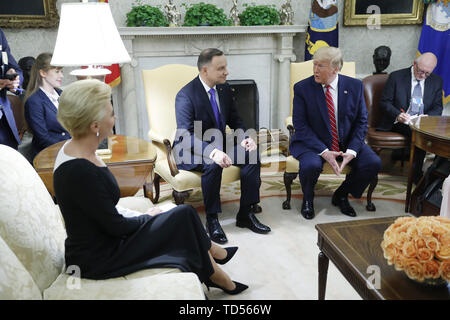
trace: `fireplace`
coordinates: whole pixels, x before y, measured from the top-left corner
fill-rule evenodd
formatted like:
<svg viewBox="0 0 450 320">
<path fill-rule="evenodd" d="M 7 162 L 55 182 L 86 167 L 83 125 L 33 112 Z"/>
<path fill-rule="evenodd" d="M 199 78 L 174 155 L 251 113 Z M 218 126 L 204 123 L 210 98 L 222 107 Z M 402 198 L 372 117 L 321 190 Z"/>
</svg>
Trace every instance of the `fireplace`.
<svg viewBox="0 0 450 320">
<path fill-rule="evenodd" d="M 255 129 L 257 132 L 259 129 L 259 100 L 258 89 L 255 80 L 227 80 L 230 86 L 234 96 L 236 103 L 238 113 L 242 120 L 246 129 Z"/>
<path fill-rule="evenodd" d="M 293 38 L 296 34 L 305 32 L 306 26 L 295 25 L 293 26 L 264 26 L 190 27 L 157 27 L 119 28 L 119 32 L 132 59 L 131 64 L 124 64 L 121 69 L 121 84 L 113 89 L 114 107 L 118 117 L 116 124 L 118 133 L 148 139 L 149 127 L 142 80 L 142 70 L 152 69 L 168 64 L 183 64 L 195 66 L 198 55 L 203 49 L 213 47 L 218 48 L 224 52 L 228 61 L 229 80 L 234 86 L 242 105 L 249 103 L 253 107 L 240 110 L 245 123 L 249 128 L 285 128 L 285 118 L 290 114 L 290 63 L 296 61 L 293 45 Z M 251 83 L 238 79 L 253 79 Z"/>
</svg>

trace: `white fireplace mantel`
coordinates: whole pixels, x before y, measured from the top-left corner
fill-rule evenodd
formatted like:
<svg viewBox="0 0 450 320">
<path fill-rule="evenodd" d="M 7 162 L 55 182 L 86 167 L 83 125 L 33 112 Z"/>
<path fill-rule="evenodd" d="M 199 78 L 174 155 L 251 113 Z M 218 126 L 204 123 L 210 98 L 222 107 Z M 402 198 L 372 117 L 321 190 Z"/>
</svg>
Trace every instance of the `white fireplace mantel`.
<svg viewBox="0 0 450 320">
<path fill-rule="evenodd" d="M 306 31 L 306 25 L 294 25 L 292 26 L 265 26 L 189 27 L 127 27 L 119 28 L 119 32 L 132 59 L 131 64 L 124 64 L 121 69 L 121 84 L 114 92 L 115 107 L 120 119 L 116 125 L 117 132 L 147 139 L 148 123 L 142 79 L 142 70 L 153 69 L 166 64 L 177 63 L 195 65 L 200 51 L 206 48 L 215 47 L 223 51 L 228 59 L 229 79 L 253 79 L 257 83 L 259 94 L 259 101 L 260 127 L 277 128 L 284 128 L 284 120 L 290 110 L 290 62 L 296 60 L 293 45 L 293 36 Z"/>
</svg>

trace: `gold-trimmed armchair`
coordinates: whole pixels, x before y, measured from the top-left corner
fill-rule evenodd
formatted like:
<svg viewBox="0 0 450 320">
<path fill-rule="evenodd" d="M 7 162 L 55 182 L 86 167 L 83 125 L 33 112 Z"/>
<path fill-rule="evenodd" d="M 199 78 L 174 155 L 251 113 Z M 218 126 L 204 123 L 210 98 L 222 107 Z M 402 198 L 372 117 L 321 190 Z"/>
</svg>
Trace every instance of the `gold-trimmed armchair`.
<svg viewBox="0 0 450 320">
<path fill-rule="evenodd" d="M 148 117 L 150 130 L 148 135 L 157 149 L 157 158 L 154 169 L 155 175 L 153 183 L 155 191 L 151 190 L 144 190 L 154 204 L 158 201 L 160 194 L 160 178 L 164 179 L 173 189 L 172 194 L 176 204 L 182 204 L 189 197 L 190 193 L 193 189 L 201 187 L 201 173 L 192 171 L 180 170 L 177 167 L 172 152 L 172 148 L 176 133 L 175 99 L 179 90 L 198 75 L 198 71 L 197 67 L 179 64 L 168 64 L 155 69 L 142 71 Z M 222 183 L 228 183 L 240 179 L 240 171 L 239 167 L 233 166 L 224 169 L 222 175 Z"/>
</svg>

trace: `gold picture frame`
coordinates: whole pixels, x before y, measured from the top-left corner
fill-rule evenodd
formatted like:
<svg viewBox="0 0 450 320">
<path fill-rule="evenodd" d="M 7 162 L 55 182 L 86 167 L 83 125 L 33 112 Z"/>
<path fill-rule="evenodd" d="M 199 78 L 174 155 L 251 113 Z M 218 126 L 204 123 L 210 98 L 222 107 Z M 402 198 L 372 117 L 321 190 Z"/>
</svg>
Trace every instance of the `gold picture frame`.
<svg viewBox="0 0 450 320">
<path fill-rule="evenodd" d="M 345 0 L 344 9 L 344 26 L 364 26 L 368 25 L 368 21 L 379 21 L 380 26 L 387 25 L 399 25 L 420 24 L 423 22 L 424 4 L 422 0 L 350 0 Z M 378 7 L 369 7 L 374 5 Z"/>
<path fill-rule="evenodd" d="M 59 22 L 59 16 L 56 5 L 56 0 L 26 0 L 28 6 L 23 6 L 28 10 L 20 11 L 20 8 L 13 12 L 0 12 L 0 27 L 5 28 L 50 28 L 57 27 Z M 36 14 L 30 14 L 30 7 L 40 9 L 36 10 Z M 43 8 L 43 14 L 41 13 Z M 24 14 L 20 13 L 24 12 Z"/>
</svg>

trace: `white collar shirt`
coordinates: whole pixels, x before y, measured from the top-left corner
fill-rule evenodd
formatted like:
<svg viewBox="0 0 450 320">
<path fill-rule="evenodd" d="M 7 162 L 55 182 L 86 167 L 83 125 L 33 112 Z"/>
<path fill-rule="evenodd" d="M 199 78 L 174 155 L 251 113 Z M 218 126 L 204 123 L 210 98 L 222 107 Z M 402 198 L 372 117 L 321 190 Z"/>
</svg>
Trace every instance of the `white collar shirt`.
<svg viewBox="0 0 450 320">
<path fill-rule="evenodd" d="M 210 89 L 214 89 L 215 91 L 215 96 L 219 111 L 220 113 L 221 111 L 221 110 L 219 98 L 217 88 L 215 85 L 213 88 L 210 88 L 202 79 L 200 75 L 199 78 L 208 96 L 209 100 L 211 99 Z"/>
<path fill-rule="evenodd" d="M 48 93 L 43 87 L 40 87 L 40 91 L 41 89 L 58 110 L 59 104 L 59 95 L 54 88 L 52 93 Z"/>
</svg>

